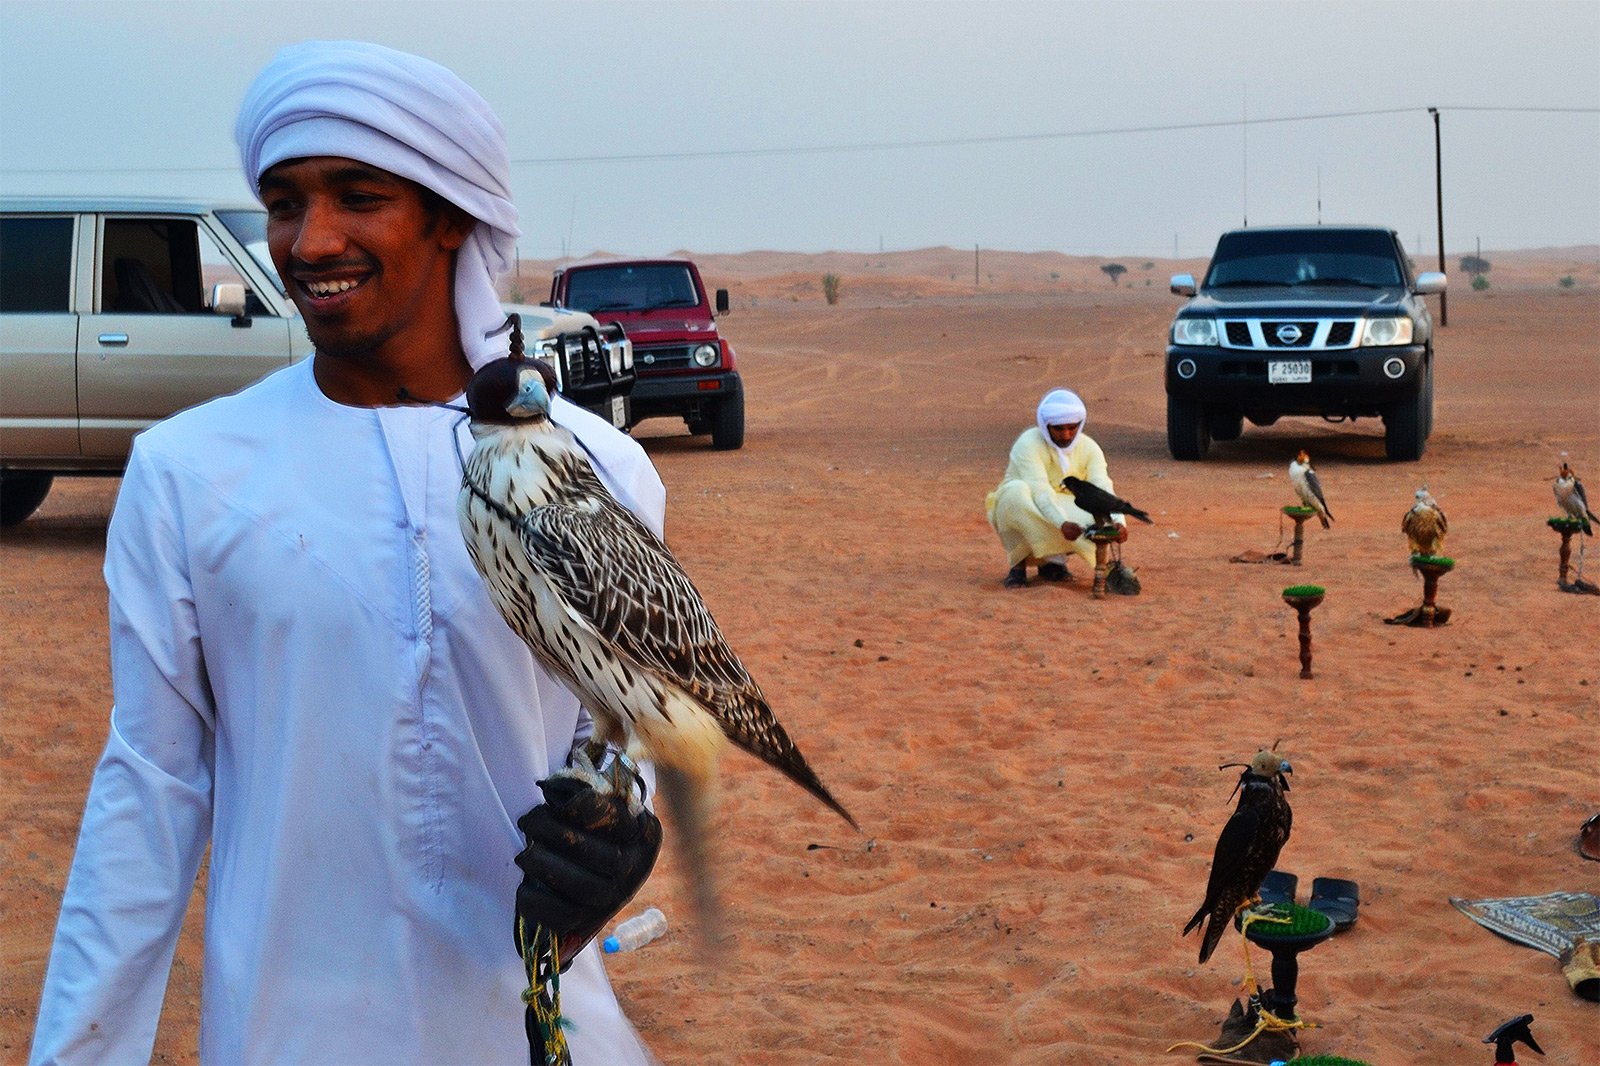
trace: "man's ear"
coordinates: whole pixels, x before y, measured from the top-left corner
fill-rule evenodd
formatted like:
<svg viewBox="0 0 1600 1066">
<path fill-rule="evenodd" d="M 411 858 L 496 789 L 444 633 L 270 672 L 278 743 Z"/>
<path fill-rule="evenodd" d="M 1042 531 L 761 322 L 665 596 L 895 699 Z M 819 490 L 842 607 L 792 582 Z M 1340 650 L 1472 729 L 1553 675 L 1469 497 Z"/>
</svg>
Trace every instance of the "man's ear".
<svg viewBox="0 0 1600 1066">
<path fill-rule="evenodd" d="M 455 204 L 444 202 L 441 206 L 438 221 L 438 238 L 441 248 L 450 251 L 456 251 L 465 243 L 477 223 L 476 219 Z"/>
</svg>

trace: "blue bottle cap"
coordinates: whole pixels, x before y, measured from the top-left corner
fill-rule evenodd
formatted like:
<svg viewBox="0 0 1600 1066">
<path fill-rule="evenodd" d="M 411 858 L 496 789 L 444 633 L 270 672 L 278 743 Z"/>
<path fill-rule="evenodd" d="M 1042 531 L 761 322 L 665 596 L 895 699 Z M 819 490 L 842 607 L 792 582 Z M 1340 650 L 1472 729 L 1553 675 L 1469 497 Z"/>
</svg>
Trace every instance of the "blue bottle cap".
<svg viewBox="0 0 1600 1066">
<path fill-rule="evenodd" d="M 620 942 L 615 936 L 611 936 L 604 939 L 602 943 L 602 951 L 607 954 L 616 953 L 620 950 Z"/>
</svg>

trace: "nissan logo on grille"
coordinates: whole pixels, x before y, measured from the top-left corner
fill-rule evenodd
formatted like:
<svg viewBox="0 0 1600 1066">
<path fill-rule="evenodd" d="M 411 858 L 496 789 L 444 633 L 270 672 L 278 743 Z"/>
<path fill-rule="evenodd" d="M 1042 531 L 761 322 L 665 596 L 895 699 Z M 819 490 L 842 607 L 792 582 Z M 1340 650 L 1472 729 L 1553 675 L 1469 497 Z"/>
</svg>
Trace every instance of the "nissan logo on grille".
<svg viewBox="0 0 1600 1066">
<path fill-rule="evenodd" d="M 1302 337 L 1302 330 L 1298 325 L 1291 323 L 1285 323 L 1278 327 L 1275 334 L 1280 343 L 1287 346 L 1291 346 L 1297 343 Z"/>
</svg>

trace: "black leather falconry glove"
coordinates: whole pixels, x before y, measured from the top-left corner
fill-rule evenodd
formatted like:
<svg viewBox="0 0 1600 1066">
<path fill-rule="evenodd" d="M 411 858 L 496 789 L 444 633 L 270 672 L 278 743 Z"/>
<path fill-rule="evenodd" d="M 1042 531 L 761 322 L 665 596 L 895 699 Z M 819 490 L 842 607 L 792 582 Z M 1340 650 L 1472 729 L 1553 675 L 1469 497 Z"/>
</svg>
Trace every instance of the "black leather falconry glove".
<svg viewBox="0 0 1600 1066">
<path fill-rule="evenodd" d="M 662 839 L 661 822 L 639 801 L 632 769 L 617 765 L 601 775 L 587 769 L 584 758 L 577 768 L 564 770 L 539 783 L 546 800 L 517 821 L 528 845 L 514 860 L 525 874 L 516 894 L 517 930 L 543 928 L 558 937 L 560 970 L 564 973 L 578 953 L 637 892 L 652 870 Z M 521 953 L 522 936 L 515 940 Z"/>
</svg>

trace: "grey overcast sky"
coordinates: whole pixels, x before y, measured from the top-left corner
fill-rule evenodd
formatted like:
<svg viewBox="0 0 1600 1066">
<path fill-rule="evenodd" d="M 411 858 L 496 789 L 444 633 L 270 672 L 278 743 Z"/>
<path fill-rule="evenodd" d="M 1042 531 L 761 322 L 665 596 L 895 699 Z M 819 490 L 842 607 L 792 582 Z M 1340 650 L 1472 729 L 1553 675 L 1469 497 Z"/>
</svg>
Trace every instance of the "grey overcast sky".
<svg viewBox="0 0 1600 1066">
<path fill-rule="evenodd" d="M 1441 108 L 1446 252 L 1600 244 L 1600 2 L 1574 2 L 1064 2 L 681 0 L 624 3 L 300 0 L 0 0 L 0 193 L 119 191 L 246 198 L 230 133 L 245 86 L 282 45 L 312 38 L 361 38 L 420 53 L 455 69 L 491 102 L 507 127 L 523 224 L 522 255 L 543 258 L 591 252 L 894 250 L 939 245 L 1110 255 L 1207 255 L 1219 231 L 1242 223 L 1369 222 L 1394 226 L 1414 253 L 1436 254 L 1433 125 L 1427 107 Z"/>
</svg>

